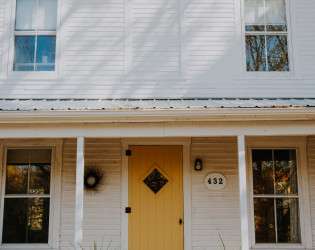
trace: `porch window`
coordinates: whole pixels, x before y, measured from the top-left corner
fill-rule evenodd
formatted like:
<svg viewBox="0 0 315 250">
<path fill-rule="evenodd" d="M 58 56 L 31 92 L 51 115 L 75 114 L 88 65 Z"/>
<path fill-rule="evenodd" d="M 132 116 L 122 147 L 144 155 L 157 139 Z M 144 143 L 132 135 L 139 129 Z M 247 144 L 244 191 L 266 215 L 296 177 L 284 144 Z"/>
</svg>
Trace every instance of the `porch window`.
<svg viewBox="0 0 315 250">
<path fill-rule="evenodd" d="M 2 244 L 9 243 L 48 243 L 50 208 L 51 193 L 50 189 L 51 183 L 51 167 L 52 149 L 7 149 L 7 161 L 5 171 L 5 189 L 4 200 L 3 219 Z"/>
<path fill-rule="evenodd" d="M 257 149 L 252 150 L 253 196 L 254 219 L 255 237 L 255 243 L 301 243 L 301 237 L 299 203 L 298 181 L 297 174 L 296 151 L 289 149 L 278 150 L 266 149 Z"/>
</svg>

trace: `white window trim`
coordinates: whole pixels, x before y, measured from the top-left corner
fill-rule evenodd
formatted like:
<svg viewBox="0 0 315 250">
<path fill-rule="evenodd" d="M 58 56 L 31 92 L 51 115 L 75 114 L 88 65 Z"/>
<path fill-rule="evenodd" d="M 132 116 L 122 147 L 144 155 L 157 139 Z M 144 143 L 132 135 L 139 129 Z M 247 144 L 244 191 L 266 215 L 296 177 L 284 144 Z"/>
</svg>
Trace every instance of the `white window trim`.
<svg viewBox="0 0 315 250">
<path fill-rule="evenodd" d="M 312 235 L 309 194 L 309 190 L 307 166 L 307 153 L 306 149 L 307 141 L 307 137 L 250 137 L 246 139 L 247 155 L 247 165 L 248 197 L 248 206 L 250 211 L 249 222 L 249 229 L 251 249 L 312 249 Z M 299 203 L 300 215 L 301 237 L 301 244 L 287 243 L 289 244 L 262 244 L 264 243 L 255 244 L 254 212 L 253 201 L 253 196 L 252 157 L 252 149 L 295 149 L 296 151 L 298 182 Z"/>
<path fill-rule="evenodd" d="M 44 142 L 41 140 L 25 140 L 14 140 L 6 142 L 0 142 L 0 158 L 4 159 L 0 163 L 0 173 L 2 173 L 0 180 L 0 191 L 1 195 L 0 204 L 0 249 L 11 249 L 9 250 L 18 249 L 59 249 L 59 239 L 60 217 L 60 209 L 61 187 L 61 173 L 62 151 L 62 140 L 48 140 Z M 4 203 L 5 181 L 6 160 L 7 154 L 7 149 L 52 149 L 52 159 L 51 180 L 50 203 L 49 228 L 49 233 L 48 244 L 2 244 L 3 217 Z"/>
<path fill-rule="evenodd" d="M 13 71 L 14 47 L 14 39 L 16 31 L 15 30 L 16 3 L 16 0 L 6 0 L 5 24 L 4 33 L 4 43 L 2 63 L 2 67 L 0 79 L 22 79 L 29 80 L 54 80 L 59 78 L 63 75 L 61 59 L 60 53 L 62 48 L 63 48 L 61 36 L 61 14 L 62 16 L 61 7 L 61 0 L 57 0 L 57 21 L 56 32 L 52 32 L 56 34 L 56 41 L 55 64 L 55 71 Z"/>
<path fill-rule="evenodd" d="M 297 37 L 296 12 L 296 0 L 285 0 L 286 8 L 286 15 L 288 31 L 287 32 L 288 36 L 287 40 L 288 44 L 288 49 L 289 63 L 290 71 L 286 72 L 275 72 L 271 71 L 257 72 L 250 72 L 246 70 L 246 54 L 245 37 L 246 33 L 245 28 L 245 0 L 239 0 L 241 8 L 240 7 L 241 29 L 237 32 L 241 32 L 242 54 L 242 63 L 240 69 L 242 72 L 238 77 L 238 79 L 255 79 L 268 80 L 272 79 L 295 80 L 303 80 L 303 77 L 301 76 L 299 64 L 298 45 Z"/>
</svg>

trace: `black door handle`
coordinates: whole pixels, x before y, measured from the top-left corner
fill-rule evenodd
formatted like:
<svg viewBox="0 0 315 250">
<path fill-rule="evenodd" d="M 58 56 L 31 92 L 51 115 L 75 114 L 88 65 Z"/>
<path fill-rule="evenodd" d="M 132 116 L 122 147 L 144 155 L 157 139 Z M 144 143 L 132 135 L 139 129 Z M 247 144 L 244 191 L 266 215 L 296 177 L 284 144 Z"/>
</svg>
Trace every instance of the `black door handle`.
<svg viewBox="0 0 315 250">
<path fill-rule="evenodd" d="M 183 222 L 181 218 L 180 217 L 179 221 L 180 226 Z"/>
</svg>

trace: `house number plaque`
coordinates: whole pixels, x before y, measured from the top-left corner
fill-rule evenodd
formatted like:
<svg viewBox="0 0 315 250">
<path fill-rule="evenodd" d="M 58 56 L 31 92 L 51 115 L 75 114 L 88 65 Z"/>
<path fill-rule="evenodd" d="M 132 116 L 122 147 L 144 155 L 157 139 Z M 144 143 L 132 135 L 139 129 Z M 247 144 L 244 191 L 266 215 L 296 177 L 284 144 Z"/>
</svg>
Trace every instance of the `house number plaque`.
<svg viewBox="0 0 315 250">
<path fill-rule="evenodd" d="M 212 173 L 212 174 L 207 175 L 204 182 L 207 188 L 211 190 L 219 190 L 223 189 L 226 185 L 226 177 L 219 173 Z"/>
</svg>

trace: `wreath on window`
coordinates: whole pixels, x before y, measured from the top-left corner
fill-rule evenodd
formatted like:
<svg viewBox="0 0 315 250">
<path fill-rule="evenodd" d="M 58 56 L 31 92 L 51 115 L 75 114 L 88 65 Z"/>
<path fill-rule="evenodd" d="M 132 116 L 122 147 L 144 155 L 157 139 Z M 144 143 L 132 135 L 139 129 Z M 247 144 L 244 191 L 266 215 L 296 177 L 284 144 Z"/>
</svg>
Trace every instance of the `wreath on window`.
<svg viewBox="0 0 315 250">
<path fill-rule="evenodd" d="M 104 173 L 95 165 L 87 165 L 86 168 L 84 176 L 84 184 L 86 193 L 94 193 L 98 192 L 104 178 Z"/>
</svg>

